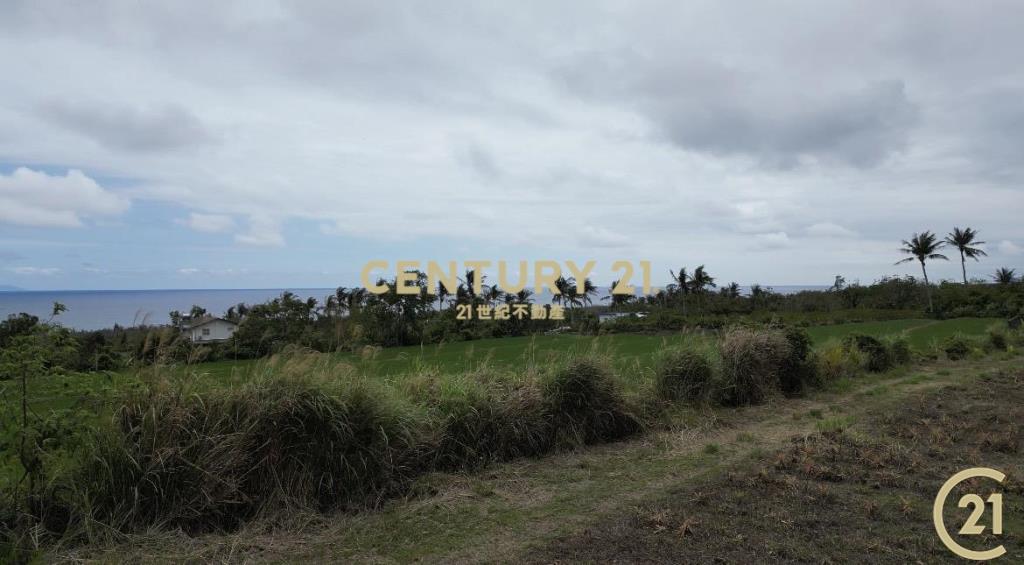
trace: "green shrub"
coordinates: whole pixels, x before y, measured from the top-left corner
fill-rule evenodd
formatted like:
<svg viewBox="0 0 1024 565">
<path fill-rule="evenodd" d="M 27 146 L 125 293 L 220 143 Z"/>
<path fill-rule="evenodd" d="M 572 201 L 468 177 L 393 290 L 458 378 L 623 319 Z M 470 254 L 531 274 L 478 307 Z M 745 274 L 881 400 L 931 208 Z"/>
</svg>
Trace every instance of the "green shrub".
<svg viewBox="0 0 1024 565">
<path fill-rule="evenodd" d="M 618 439 L 637 432 L 642 428 L 640 422 L 628 409 L 610 370 L 608 361 L 581 357 L 572 360 L 556 371 L 545 387 L 545 397 L 550 412 L 556 446 L 574 446 Z"/>
<path fill-rule="evenodd" d="M 658 395 L 664 399 L 672 401 L 683 400 L 696 403 L 702 403 L 708 400 L 712 391 L 714 376 L 714 370 L 711 362 L 704 352 L 692 348 L 675 348 L 667 350 L 660 355 L 656 363 L 655 376 L 655 384 Z"/>
<path fill-rule="evenodd" d="M 812 361 L 815 366 L 817 375 L 820 381 L 824 383 L 834 382 L 846 378 L 854 377 L 861 369 L 864 363 L 865 356 L 858 350 L 847 346 L 838 340 L 831 340 L 812 352 Z"/>
<path fill-rule="evenodd" d="M 971 351 L 970 343 L 966 337 L 960 334 L 956 334 L 946 339 L 943 343 L 943 350 L 949 360 L 957 361 L 965 359 L 969 355 Z"/>
<path fill-rule="evenodd" d="M 790 353 L 785 359 L 780 371 L 779 382 L 781 391 L 788 396 L 797 396 L 803 394 L 805 390 L 820 383 L 817 368 L 810 358 L 811 349 L 811 342 L 808 334 L 804 329 L 797 327 L 787 327 L 783 334 L 790 347 Z"/>
<path fill-rule="evenodd" d="M 494 461 L 507 460 L 522 456 L 534 456 L 550 450 L 552 439 L 550 417 L 539 388 L 533 382 L 513 383 L 505 381 L 490 382 L 480 379 L 478 375 L 446 376 L 438 383 L 439 393 L 432 400 L 432 409 L 439 421 L 439 431 L 435 446 L 431 450 L 434 467 L 444 470 L 476 469 Z"/>
<path fill-rule="evenodd" d="M 717 395 L 722 404 L 732 406 L 755 404 L 761 403 L 775 391 L 779 389 L 780 375 L 785 366 L 787 360 L 792 354 L 792 347 L 780 331 L 766 329 L 734 328 L 725 333 L 720 345 L 722 361 L 722 385 Z"/>
<path fill-rule="evenodd" d="M 848 346 L 855 348 L 865 355 L 865 369 L 871 372 L 881 372 L 887 370 L 891 365 L 891 359 L 888 351 L 884 344 L 876 338 L 868 335 L 860 334 L 852 334 L 847 336 L 845 341 Z"/>
<path fill-rule="evenodd" d="M 902 335 L 897 336 L 888 336 L 883 339 L 883 344 L 887 352 L 890 366 L 903 365 L 911 362 L 913 357 L 908 339 Z"/>
<path fill-rule="evenodd" d="M 1007 334 L 1003 328 L 997 326 L 989 329 L 988 332 L 988 344 L 993 350 L 1002 351 L 1006 351 L 1009 345 L 1009 342 Z"/>
<path fill-rule="evenodd" d="M 91 455 L 71 481 L 87 503 L 89 517 L 123 532 L 159 523 L 193 532 L 234 527 L 272 506 L 297 506 L 324 509 L 347 504 L 371 504 L 396 489 L 421 468 L 421 457 L 412 414 L 384 398 L 380 392 L 353 382 L 329 395 L 324 386 L 300 380 L 258 380 L 239 388 L 200 395 L 161 390 L 125 403 L 118 411 L 115 426 L 96 436 Z"/>
</svg>

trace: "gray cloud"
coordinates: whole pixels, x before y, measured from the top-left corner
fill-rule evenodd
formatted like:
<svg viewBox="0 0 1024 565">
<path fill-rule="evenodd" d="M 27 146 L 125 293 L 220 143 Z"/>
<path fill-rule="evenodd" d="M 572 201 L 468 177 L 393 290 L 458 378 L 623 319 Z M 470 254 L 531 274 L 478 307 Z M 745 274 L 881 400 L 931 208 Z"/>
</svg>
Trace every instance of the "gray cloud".
<svg viewBox="0 0 1024 565">
<path fill-rule="evenodd" d="M 69 130 L 90 138 L 111 149 L 143 152 L 167 150 L 197 146 L 213 142 L 216 138 L 200 121 L 195 115 L 178 105 L 170 104 L 155 108 L 140 108 L 127 105 L 115 105 L 100 103 L 90 104 L 62 101 L 51 101 L 41 105 L 38 110 L 43 117 Z"/>
<path fill-rule="evenodd" d="M 919 106 L 908 99 L 902 80 L 868 81 L 856 87 L 837 89 L 732 69 L 714 63 L 643 58 L 631 52 L 585 56 L 559 72 L 570 90 L 601 102 L 633 106 L 651 122 L 653 128 L 681 148 L 723 156 L 749 156 L 770 167 L 791 168 L 808 159 L 864 167 L 876 166 L 892 154 L 906 149 L 910 130 L 918 122 Z"/>
<path fill-rule="evenodd" d="M 969 221 L 989 241 L 1024 242 L 1019 212 L 1024 184 L 1024 72 L 1019 62 L 1024 4 L 998 1 L 798 2 L 784 4 L 649 1 L 494 4 L 464 3 L 364 4 L 308 0 L 145 3 L 18 0 L 7 3 L 0 24 L 0 64 L 13 87 L 0 90 L 0 163 L 95 171 L 98 178 L 138 179 L 125 197 L 169 203 L 175 212 L 202 211 L 190 226 L 227 233 L 250 254 L 321 248 L 303 237 L 386 238 L 457 240 L 479 257 L 507 242 L 542 242 L 546 254 L 625 254 L 630 244 L 652 260 L 707 262 L 723 277 L 774 282 L 830 281 L 838 267 L 864 277 L 891 273 L 894 247 L 914 229 L 946 230 Z M 49 205 L 32 207 L 38 225 L 93 225 L 99 213 L 68 211 L 54 218 Z M 76 102 L 52 101 L 55 93 L 74 93 Z"/>
</svg>

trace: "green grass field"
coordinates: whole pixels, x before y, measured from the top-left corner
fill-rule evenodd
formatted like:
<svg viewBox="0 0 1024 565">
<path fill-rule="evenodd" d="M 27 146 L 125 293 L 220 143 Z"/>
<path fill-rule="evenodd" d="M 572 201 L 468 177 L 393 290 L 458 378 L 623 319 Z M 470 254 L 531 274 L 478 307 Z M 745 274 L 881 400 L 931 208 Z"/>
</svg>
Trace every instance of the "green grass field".
<svg viewBox="0 0 1024 565">
<path fill-rule="evenodd" d="M 351 374 L 387 381 L 396 381 L 420 372 L 447 375 L 472 372 L 483 369 L 524 371 L 532 367 L 547 367 L 574 353 L 593 352 L 608 355 L 617 368 L 617 376 L 627 393 L 641 391 L 650 384 L 655 359 L 660 351 L 687 341 L 709 341 L 715 338 L 711 333 L 693 332 L 660 335 L 612 334 L 603 336 L 553 335 L 494 339 L 417 347 L 371 348 L 355 353 L 319 354 L 283 356 L 276 363 L 290 364 L 286 370 L 292 374 L 307 374 L 317 368 L 319 373 L 336 377 Z M 130 391 L 145 389 L 148 380 L 170 378 L 197 392 L 244 382 L 262 373 L 275 373 L 279 367 L 272 359 L 210 362 L 189 366 L 153 366 L 118 372 L 54 375 L 32 380 L 28 386 L 31 409 L 41 418 L 65 418 L 72 422 L 86 422 L 109 416 L 114 405 Z M 944 321 L 914 319 L 809 327 L 807 331 L 816 346 L 856 333 L 880 336 L 904 334 L 914 349 L 926 351 L 953 334 L 982 335 L 1001 320 L 964 318 Z M 0 464 L 0 485 L 17 480 L 20 476 L 11 435 L 0 429 L 0 444 L 6 453 Z M 13 409 L 20 394 L 20 382 L 0 382 L 0 399 L 8 409 Z"/>
<path fill-rule="evenodd" d="M 377 349 L 369 348 L 361 353 L 338 353 L 331 356 L 330 361 L 349 366 L 355 372 L 384 379 L 394 379 L 422 370 L 451 374 L 471 371 L 484 366 L 499 368 L 545 365 L 574 352 L 596 351 L 610 355 L 622 374 L 641 380 L 645 377 L 657 352 L 688 340 L 709 339 L 704 333 L 682 333 L 667 335 L 612 334 L 604 336 L 552 335 L 491 339 L 435 345 Z M 37 411 L 76 407 L 94 411 L 123 391 L 140 385 L 154 369 L 144 368 L 116 373 L 101 373 L 42 379 L 31 385 L 33 404 Z M 905 334 L 913 348 L 922 351 L 954 334 L 981 335 L 1000 319 L 990 318 L 962 318 L 942 321 L 919 319 L 856 323 L 810 327 L 806 329 L 816 346 L 855 332 L 878 336 Z M 194 379 L 198 390 L 246 380 L 261 362 L 252 360 L 227 360 L 174 368 L 177 373 Z M 0 394 L 14 395 L 13 383 L 0 383 Z"/>
<path fill-rule="evenodd" d="M 456 373 L 474 369 L 484 364 L 499 367 L 554 360 L 569 353 L 593 349 L 611 354 L 621 369 L 639 363 L 644 367 L 657 351 L 690 340 L 706 338 L 704 333 L 664 335 L 615 334 L 597 337 L 589 336 L 565 335 L 501 338 L 435 345 L 388 348 L 362 354 L 346 353 L 334 354 L 337 360 L 353 365 L 361 373 L 388 378 L 430 368 L 446 373 Z M 961 318 L 948 320 L 913 319 L 818 326 L 806 328 L 812 340 L 817 345 L 855 333 L 862 333 L 878 337 L 904 333 L 914 349 L 924 350 L 954 334 L 981 335 L 991 326 L 1002 321 L 994 318 Z M 228 361 L 207 362 L 189 369 L 216 379 L 225 379 L 246 371 L 255 361 Z"/>
</svg>

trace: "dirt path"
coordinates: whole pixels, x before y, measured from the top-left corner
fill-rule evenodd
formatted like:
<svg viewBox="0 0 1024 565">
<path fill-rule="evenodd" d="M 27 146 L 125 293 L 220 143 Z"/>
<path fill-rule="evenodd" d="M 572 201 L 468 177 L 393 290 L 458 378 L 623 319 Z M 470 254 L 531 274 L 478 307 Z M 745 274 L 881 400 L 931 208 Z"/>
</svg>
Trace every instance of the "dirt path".
<svg viewBox="0 0 1024 565">
<path fill-rule="evenodd" d="M 818 394 L 806 399 L 779 400 L 768 405 L 751 408 L 680 413 L 675 427 L 630 441 L 501 465 L 474 475 L 431 475 L 418 482 L 411 497 L 361 515 L 297 516 L 282 525 L 255 524 L 237 533 L 194 538 L 166 533 L 134 537 L 118 545 L 65 557 L 106 561 L 143 560 L 222 562 L 270 561 L 275 562 L 315 561 L 410 562 L 505 562 L 527 558 L 536 562 L 599 558 L 580 550 L 580 544 L 595 544 L 587 535 L 646 513 L 654 502 L 683 488 L 696 497 L 703 486 L 750 470 L 790 446 L 795 438 L 804 438 L 818 431 L 856 427 L 861 419 L 917 400 L 926 392 L 972 382 L 981 374 L 1008 370 L 1020 361 L 983 361 L 920 367 L 901 373 L 865 378 L 848 391 Z M 626 539 L 635 534 L 616 526 Z M 608 539 L 621 539 L 609 532 Z"/>
</svg>

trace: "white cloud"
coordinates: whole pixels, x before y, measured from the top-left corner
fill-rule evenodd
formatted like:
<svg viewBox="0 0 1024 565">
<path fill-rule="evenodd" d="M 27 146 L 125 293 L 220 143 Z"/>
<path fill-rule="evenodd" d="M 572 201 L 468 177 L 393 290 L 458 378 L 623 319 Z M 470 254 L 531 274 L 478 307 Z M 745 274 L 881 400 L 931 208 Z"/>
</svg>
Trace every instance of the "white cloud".
<svg viewBox="0 0 1024 565">
<path fill-rule="evenodd" d="M 774 249 L 788 247 L 792 244 L 786 232 L 774 232 L 770 233 L 755 234 L 755 246 L 760 249 Z"/>
<path fill-rule="evenodd" d="M 181 268 L 176 271 L 180 274 L 188 276 L 200 273 L 200 269 L 191 267 L 187 267 L 185 268 Z"/>
<path fill-rule="evenodd" d="M 72 169 L 64 175 L 54 175 L 20 166 L 9 175 L 0 174 L 0 222 L 29 226 L 48 227 L 78 227 L 83 225 L 82 218 L 117 215 L 128 209 L 129 201 L 121 196 L 105 189 L 81 171 Z"/>
<path fill-rule="evenodd" d="M 220 233 L 232 230 L 235 226 L 234 220 L 231 216 L 218 214 L 205 214 L 192 212 L 187 219 L 178 221 L 194 230 L 207 233 Z"/>
<path fill-rule="evenodd" d="M 833 237 L 844 238 L 857 236 L 856 232 L 848 229 L 840 225 L 827 222 L 813 224 L 806 229 L 806 233 L 811 236 L 820 237 Z"/>
<path fill-rule="evenodd" d="M 1019 216 L 1024 165 L 1016 151 L 1024 142 L 1024 70 L 1018 62 L 1024 39 L 1015 24 L 1024 17 L 1024 5 L 1004 5 L 999 19 L 962 2 L 839 2 L 822 11 L 803 5 L 643 2 L 626 12 L 612 4 L 576 2 L 509 6 L 442 2 L 436 10 L 330 2 L 167 3 L 158 10 L 101 0 L 94 4 L 18 2 L 0 18 L 0 66 L 14 88 L 0 89 L 0 163 L 71 164 L 132 181 L 132 196 L 208 213 L 181 219 L 191 229 L 231 234 L 240 245 L 283 247 L 282 226 L 325 226 L 311 240 L 329 234 L 366 243 L 366 254 L 429 238 L 435 248 L 478 257 L 499 253 L 562 255 L 581 245 L 596 259 L 621 251 L 624 236 L 654 262 L 704 261 L 723 277 L 775 283 L 829 280 L 838 271 L 866 280 L 893 272 L 894 248 L 914 230 L 952 226 L 967 217 L 992 238 L 1022 241 Z M 128 202 L 109 191 L 78 203 L 59 195 L 40 202 L 0 190 L 0 222 L 69 227 L 122 212 Z M 767 252 L 752 260 L 747 249 L 788 247 L 801 264 Z M 936 276 L 954 276 L 958 266 L 937 263 Z M 322 245 L 292 245 L 298 254 Z M 223 268 L 243 266 L 225 256 Z M 150 261 L 166 259 L 160 247 Z"/>
<path fill-rule="evenodd" d="M 284 238 L 281 232 L 281 226 L 279 221 L 263 216 L 254 216 L 249 219 L 249 226 L 247 231 L 236 235 L 235 240 L 242 244 L 260 247 L 282 247 L 286 244 Z"/>
<path fill-rule="evenodd" d="M 57 274 L 61 272 L 61 268 L 49 267 L 20 266 L 22 267 L 15 267 L 8 269 L 11 272 L 18 275 L 29 276 L 49 276 Z"/>
<path fill-rule="evenodd" d="M 1003 240 L 998 244 L 998 249 L 1001 254 L 1010 255 L 1018 255 L 1024 252 L 1024 248 L 1021 247 L 1011 241 L 1007 240 Z"/>
<path fill-rule="evenodd" d="M 604 227 L 585 226 L 579 234 L 580 244 L 585 247 L 590 247 L 611 248 L 622 247 L 630 244 L 630 240 L 627 236 Z"/>
</svg>

